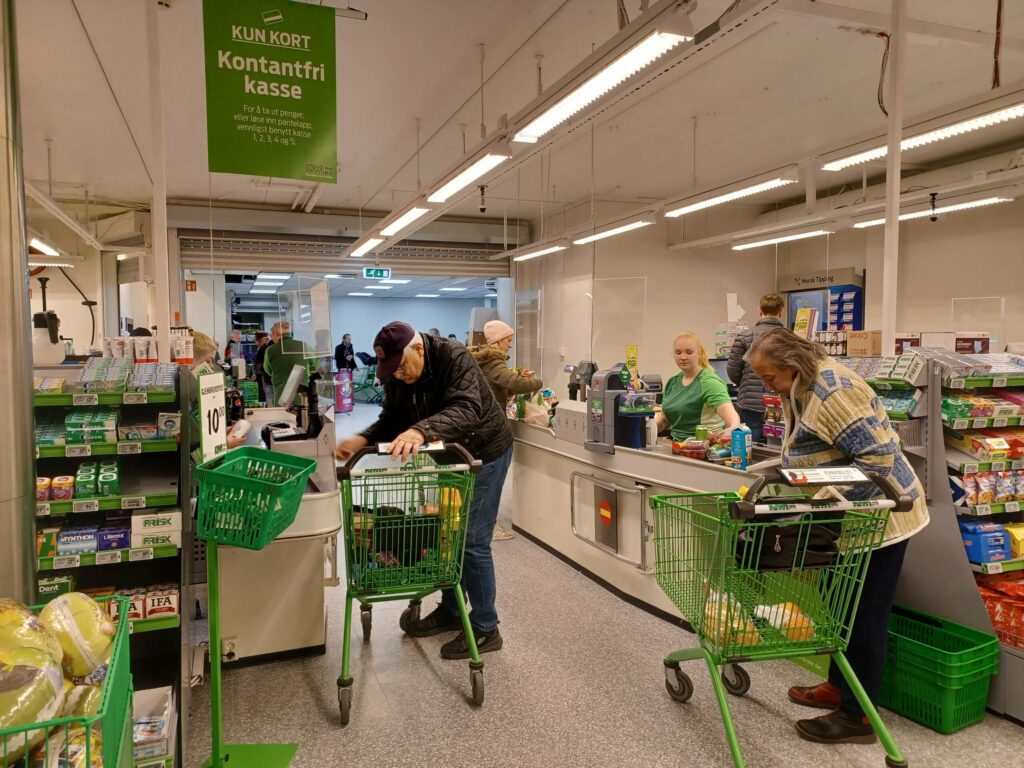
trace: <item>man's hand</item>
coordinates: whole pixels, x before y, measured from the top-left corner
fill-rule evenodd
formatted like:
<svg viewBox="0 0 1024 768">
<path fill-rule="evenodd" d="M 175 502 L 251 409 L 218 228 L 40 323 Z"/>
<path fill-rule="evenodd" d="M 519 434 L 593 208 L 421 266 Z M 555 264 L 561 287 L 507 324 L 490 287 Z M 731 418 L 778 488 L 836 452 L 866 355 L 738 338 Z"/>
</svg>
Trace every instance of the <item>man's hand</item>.
<svg viewBox="0 0 1024 768">
<path fill-rule="evenodd" d="M 369 444 L 366 438 L 361 435 L 356 435 L 348 438 L 336 445 L 335 454 L 336 458 L 342 461 L 346 461 L 363 448 Z"/>
<path fill-rule="evenodd" d="M 425 442 L 425 436 L 418 429 L 410 428 L 396 437 L 391 444 L 391 453 L 392 459 L 399 460 L 405 463 L 418 454 L 419 449 Z"/>
</svg>

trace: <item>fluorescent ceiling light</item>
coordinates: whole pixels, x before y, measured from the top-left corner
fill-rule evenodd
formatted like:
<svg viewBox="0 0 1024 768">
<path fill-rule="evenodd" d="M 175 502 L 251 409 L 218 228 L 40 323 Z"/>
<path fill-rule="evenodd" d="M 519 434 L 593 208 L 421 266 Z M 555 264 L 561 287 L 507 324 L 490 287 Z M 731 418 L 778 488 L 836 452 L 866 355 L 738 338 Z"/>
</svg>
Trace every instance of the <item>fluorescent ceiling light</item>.
<svg viewBox="0 0 1024 768">
<path fill-rule="evenodd" d="M 665 216 L 673 218 L 725 203 L 792 183 L 797 180 L 780 177 L 736 190 L 732 192 L 716 196 L 666 211 Z"/>
<path fill-rule="evenodd" d="M 369 286 L 364 286 L 364 290 L 391 290 L 393 286 L 383 285 L 367 285 Z"/>
<path fill-rule="evenodd" d="M 57 250 L 45 242 L 37 238 L 31 238 L 29 245 L 47 256 L 54 257 L 61 255 Z"/>
<path fill-rule="evenodd" d="M 274 289 L 253 288 L 249 290 L 249 294 L 276 294 L 278 290 Z"/>
<path fill-rule="evenodd" d="M 418 298 L 439 298 L 439 294 L 416 294 L 415 297 Z"/>
<path fill-rule="evenodd" d="M 278 288 L 286 283 L 278 281 L 266 281 L 257 279 L 253 284 L 252 283 L 253 287 L 262 288 Z"/>
<path fill-rule="evenodd" d="M 340 279 L 342 276 L 339 274 L 325 274 L 323 279 Z"/>
<path fill-rule="evenodd" d="M 74 268 L 76 265 L 69 262 L 55 261 L 51 260 L 45 261 L 40 261 L 36 259 L 38 258 L 34 256 L 26 263 L 30 267 L 40 267 L 63 268 Z"/>
<path fill-rule="evenodd" d="M 410 283 L 412 281 L 405 279 L 381 279 L 379 282 L 383 284 L 393 284 L 402 285 Z"/>
<path fill-rule="evenodd" d="M 439 290 L 445 292 L 463 292 L 469 289 L 462 287 L 444 287 Z"/>
<path fill-rule="evenodd" d="M 1013 106 L 910 137 L 901 141 L 901 151 L 905 151 L 1012 120 L 1024 117 L 1024 103 Z M 887 153 L 887 146 L 881 146 L 827 163 L 821 168 L 826 171 L 838 171 L 849 167 L 885 157 Z"/>
<path fill-rule="evenodd" d="M 574 245 L 584 245 L 594 241 L 603 239 L 651 225 L 653 221 L 649 219 L 645 219 L 632 222 L 628 224 L 622 225 L 572 241 Z"/>
<path fill-rule="evenodd" d="M 789 235 L 732 246 L 732 250 L 740 251 L 764 246 L 833 234 L 832 230 L 816 230 L 812 231 Z"/>
<path fill-rule="evenodd" d="M 291 274 L 279 274 L 263 273 L 259 273 L 256 280 L 277 280 L 286 281 L 291 278 Z"/>
<path fill-rule="evenodd" d="M 535 143 L 541 137 L 680 44 L 694 38 L 690 36 L 655 31 L 638 44 L 605 67 L 517 132 L 512 141 L 523 143 Z"/>
<path fill-rule="evenodd" d="M 116 259 L 118 261 L 124 261 L 128 259 L 129 258 L 129 254 L 125 253 L 120 253 L 122 254 L 117 254 Z"/>
<path fill-rule="evenodd" d="M 511 157 L 511 153 L 494 151 L 484 155 L 437 189 L 426 198 L 429 203 L 444 203 L 451 197 Z"/>
<path fill-rule="evenodd" d="M 535 258 L 552 253 L 565 250 L 567 246 L 563 245 L 556 245 L 533 251 L 530 251 L 518 256 L 514 257 L 514 261 L 519 262 Z"/>
<path fill-rule="evenodd" d="M 373 294 L 368 292 L 350 292 L 346 295 L 350 296 L 369 297 L 373 296 Z"/>
<path fill-rule="evenodd" d="M 485 294 L 487 298 L 495 298 L 497 297 L 497 293 L 492 292 L 492 293 Z"/>
<path fill-rule="evenodd" d="M 367 253 L 371 251 L 379 245 L 384 242 L 384 238 L 370 238 L 350 253 L 351 257 L 358 258 L 363 256 Z"/>
<path fill-rule="evenodd" d="M 429 208 L 413 207 L 389 225 L 380 230 L 380 234 L 386 237 L 391 237 L 407 227 L 422 216 L 430 212 Z"/>
<path fill-rule="evenodd" d="M 936 207 L 899 215 L 899 220 L 903 221 L 929 217 L 957 211 L 966 210 L 1006 202 L 1011 202 L 1012 198 L 991 197 L 962 203 Z M 853 224 L 854 228 L 860 229 L 883 225 L 886 218 L 881 218 L 860 222 Z"/>
<path fill-rule="evenodd" d="M 312 317 L 312 314 L 308 312 L 305 312 L 300 315 L 301 319 L 307 319 Z"/>
</svg>

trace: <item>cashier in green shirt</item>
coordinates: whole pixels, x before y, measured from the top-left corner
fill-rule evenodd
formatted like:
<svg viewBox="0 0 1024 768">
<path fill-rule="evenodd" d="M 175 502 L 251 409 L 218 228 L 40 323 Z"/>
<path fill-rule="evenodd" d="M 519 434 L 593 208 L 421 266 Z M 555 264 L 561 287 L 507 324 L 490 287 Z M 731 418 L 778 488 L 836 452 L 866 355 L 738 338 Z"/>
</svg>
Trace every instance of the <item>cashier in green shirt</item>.
<svg viewBox="0 0 1024 768">
<path fill-rule="evenodd" d="M 673 440 L 683 440 L 694 436 L 696 427 L 701 424 L 709 426 L 713 439 L 724 440 L 740 423 L 739 415 L 732 403 L 725 383 L 710 367 L 708 356 L 698 336 L 691 332 L 684 332 L 675 339 L 673 345 L 673 357 L 681 372 L 669 378 L 665 386 L 661 413 L 657 414 L 658 432 L 669 431 Z"/>
</svg>

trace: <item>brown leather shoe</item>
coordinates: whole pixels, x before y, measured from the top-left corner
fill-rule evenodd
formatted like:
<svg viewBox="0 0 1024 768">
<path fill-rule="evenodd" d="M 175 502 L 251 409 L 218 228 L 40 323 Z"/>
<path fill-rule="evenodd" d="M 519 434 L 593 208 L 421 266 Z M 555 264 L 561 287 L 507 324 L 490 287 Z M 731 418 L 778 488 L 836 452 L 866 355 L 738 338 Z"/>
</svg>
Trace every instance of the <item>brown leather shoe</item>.
<svg viewBox="0 0 1024 768">
<path fill-rule="evenodd" d="M 811 719 L 799 720 L 795 725 L 798 735 L 803 739 L 817 743 L 832 744 L 874 744 L 877 739 L 873 729 L 866 717 L 851 717 L 839 709 L 826 715 Z"/>
<path fill-rule="evenodd" d="M 789 699 L 794 703 L 809 707 L 833 710 L 838 709 L 840 702 L 840 690 L 830 683 L 825 682 L 814 686 L 795 686 L 790 688 L 788 692 Z"/>
</svg>

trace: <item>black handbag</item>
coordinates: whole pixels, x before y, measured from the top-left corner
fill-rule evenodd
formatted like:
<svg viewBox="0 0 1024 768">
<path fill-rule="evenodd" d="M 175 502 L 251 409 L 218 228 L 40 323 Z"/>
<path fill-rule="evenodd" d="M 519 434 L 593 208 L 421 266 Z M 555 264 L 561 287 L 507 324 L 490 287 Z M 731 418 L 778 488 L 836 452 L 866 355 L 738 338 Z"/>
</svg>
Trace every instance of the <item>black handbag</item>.
<svg viewBox="0 0 1024 768">
<path fill-rule="evenodd" d="M 828 567 L 835 564 L 839 554 L 838 542 L 842 532 L 842 523 L 835 520 L 837 514 L 833 509 L 824 511 L 782 515 L 773 521 L 760 521 L 740 530 L 737 538 L 736 555 L 737 566 L 745 570 L 787 570 Z M 807 523 L 813 519 L 831 520 L 831 522 Z"/>
</svg>

